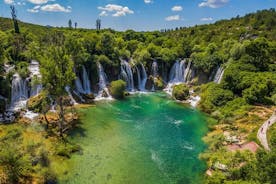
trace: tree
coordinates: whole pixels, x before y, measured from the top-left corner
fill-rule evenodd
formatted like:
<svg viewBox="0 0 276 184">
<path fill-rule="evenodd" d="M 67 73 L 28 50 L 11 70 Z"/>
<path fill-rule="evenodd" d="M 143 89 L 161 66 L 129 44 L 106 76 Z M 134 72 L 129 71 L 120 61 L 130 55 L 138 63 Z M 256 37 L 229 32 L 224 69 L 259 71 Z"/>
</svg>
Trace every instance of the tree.
<svg viewBox="0 0 276 184">
<path fill-rule="evenodd" d="M 77 22 L 75 22 L 74 25 L 75 25 L 75 29 L 77 29 Z"/>
<path fill-rule="evenodd" d="M 72 28 L 72 20 L 70 18 L 68 22 L 68 26 L 71 30 Z"/>
<path fill-rule="evenodd" d="M 70 85 L 75 78 L 75 74 L 73 71 L 73 66 L 74 64 L 70 57 L 66 52 L 64 48 L 60 47 L 51 47 L 48 52 L 47 51 L 41 59 L 41 66 L 42 82 L 50 97 L 56 100 L 60 110 L 59 115 L 59 124 L 58 122 L 59 130 L 59 134 L 62 138 L 64 136 L 63 135 L 65 119 L 64 115 L 65 115 L 63 104 L 64 97 L 66 93 L 66 89 L 65 91 L 66 86 Z"/>
<path fill-rule="evenodd" d="M 98 30 L 98 32 L 101 28 L 101 21 L 102 20 L 98 19 L 96 21 L 96 30 Z"/>
<path fill-rule="evenodd" d="M 20 32 L 17 18 L 15 6 L 13 5 L 10 6 L 12 19 L 13 20 L 15 33 L 19 34 Z"/>
</svg>

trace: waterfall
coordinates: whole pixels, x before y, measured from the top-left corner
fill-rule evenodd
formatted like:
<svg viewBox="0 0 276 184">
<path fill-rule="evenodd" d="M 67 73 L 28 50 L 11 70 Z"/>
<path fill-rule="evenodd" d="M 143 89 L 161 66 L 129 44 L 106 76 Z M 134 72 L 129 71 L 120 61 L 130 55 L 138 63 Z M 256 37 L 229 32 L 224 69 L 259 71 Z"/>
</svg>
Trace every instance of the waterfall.
<svg viewBox="0 0 276 184">
<path fill-rule="evenodd" d="M 139 90 L 142 90 L 140 89 L 141 85 L 141 78 L 140 71 L 136 65 L 135 67 L 137 75 L 138 87 Z"/>
<path fill-rule="evenodd" d="M 73 105 L 77 105 L 78 104 L 73 97 L 71 91 L 70 92 L 70 87 L 68 86 L 66 86 L 65 89 L 68 94 L 68 95 L 70 98 L 71 102 Z"/>
<path fill-rule="evenodd" d="M 85 94 L 85 92 L 82 86 L 82 83 L 79 77 L 77 76 L 75 80 L 75 83 L 76 91 L 79 93 Z"/>
<path fill-rule="evenodd" d="M 85 66 L 82 66 L 82 71 L 80 75 L 81 76 L 77 76 L 74 82 L 75 82 L 75 86 L 76 92 L 78 95 L 79 97 L 80 95 L 81 94 L 89 94 L 93 93 L 91 91 L 91 86 L 88 74 L 87 73 Z"/>
<path fill-rule="evenodd" d="M 107 99 L 112 99 L 112 98 L 107 87 L 107 77 L 101 64 L 99 62 L 98 64 L 98 68 L 99 84 L 98 82 L 99 88 L 99 92 L 96 98 L 96 100 Z"/>
<path fill-rule="evenodd" d="M 139 68 L 139 66 L 135 66 L 136 71 L 137 75 L 138 87 L 139 91 L 145 91 L 145 87 L 147 80 L 148 76 L 147 78 L 147 74 L 143 64 L 141 63 Z"/>
<path fill-rule="evenodd" d="M 31 80 L 35 79 L 36 76 L 37 80 L 40 80 L 41 79 L 40 68 L 39 63 L 36 61 L 31 61 L 31 63 L 28 68 L 30 72 L 30 76 Z M 42 83 L 41 85 L 40 81 L 36 81 L 39 82 L 39 83 L 32 84 L 31 89 L 30 97 L 34 96 L 38 95 L 42 89 Z"/>
<path fill-rule="evenodd" d="M 12 85 L 11 98 L 11 104 L 10 109 L 13 111 L 17 111 L 21 109 L 26 107 L 26 103 L 29 96 L 28 93 L 28 88 L 27 81 L 26 79 L 22 79 L 18 73 L 17 73 L 13 75 Z"/>
<path fill-rule="evenodd" d="M 158 64 L 155 60 L 152 64 L 152 74 L 155 79 L 158 75 Z"/>
<path fill-rule="evenodd" d="M 121 61 L 121 72 L 120 76 L 122 80 L 123 78 L 124 82 L 125 80 L 127 84 L 127 90 L 130 91 L 134 91 L 134 84 L 133 75 L 131 67 L 128 62 L 124 61 Z"/>
<path fill-rule="evenodd" d="M 213 81 L 218 84 L 220 84 L 224 73 L 224 69 L 221 67 L 218 68 Z"/>
<path fill-rule="evenodd" d="M 85 67 L 83 65 L 82 67 L 82 80 L 83 78 L 82 83 L 83 89 L 86 95 L 87 94 L 91 94 L 91 90 L 90 81 Z"/>
<path fill-rule="evenodd" d="M 172 68 L 170 72 L 169 78 L 169 82 L 172 83 L 177 83 L 184 82 L 185 80 L 185 62 L 184 60 L 180 62 L 178 61 L 176 61 Z"/>
<path fill-rule="evenodd" d="M 141 91 L 145 91 L 145 88 L 148 77 L 145 69 L 143 64 L 141 62 L 141 72 L 140 76 L 142 76 L 141 85 L 139 87 L 140 92 Z"/>
<path fill-rule="evenodd" d="M 188 82 L 192 71 L 191 70 L 191 61 L 188 62 L 187 67 L 186 64 L 186 60 L 181 60 L 183 61 L 176 61 L 172 67 L 170 71 L 169 78 L 169 82 L 167 86 L 164 90 L 164 91 L 170 95 L 172 95 L 173 88 L 174 86 L 179 84 Z"/>
</svg>

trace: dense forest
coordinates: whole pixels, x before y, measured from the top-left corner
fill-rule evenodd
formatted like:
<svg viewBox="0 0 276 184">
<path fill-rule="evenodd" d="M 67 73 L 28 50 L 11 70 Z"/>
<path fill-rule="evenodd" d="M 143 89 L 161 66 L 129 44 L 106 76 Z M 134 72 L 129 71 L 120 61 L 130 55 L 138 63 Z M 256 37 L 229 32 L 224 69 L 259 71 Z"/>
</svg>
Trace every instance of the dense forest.
<svg viewBox="0 0 276 184">
<path fill-rule="evenodd" d="M 207 163 L 208 168 L 212 168 L 212 175 L 205 178 L 205 183 L 276 183 L 276 149 L 273 145 L 271 152 L 266 152 L 261 148 L 255 153 L 248 151 L 229 152 L 225 147 L 225 141 L 221 131 L 227 130 L 230 134 L 241 135 L 243 140 L 257 142 L 256 133 L 263 121 L 270 116 L 272 111 L 276 104 L 276 13 L 275 9 L 270 9 L 248 14 L 243 17 L 238 16 L 229 20 L 222 20 L 212 24 L 177 28 L 173 30 L 146 32 L 137 32 L 130 30 L 119 32 L 111 29 L 97 30 L 74 28 L 69 24 L 68 28 L 47 27 L 25 23 L 18 21 L 19 28 L 15 29 L 13 19 L 0 18 L 0 113 L 4 113 L 13 102 L 12 95 L 13 80 L 16 74 L 22 79 L 29 79 L 31 74 L 28 68 L 32 62 L 37 61 L 40 66 L 41 77 L 33 76 L 28 86 L 41 85 L 43 89 L 38 95 L 29 99 L 26 106 L 31 110 L 44 115 L 42 121 L 49 130 L 38 135 L 40 140 L 50 135 L 57 134 L 54 139 L 58 142 L 62 136 L 60 143 L 48 143 L 49 139 L 43 142 L 52 149 L 56 146 L 59 151 L 35 150 L 40 145 L 26 146 L 23 130 L 27 129 L 31 135 L 34 130 L 19 124 L 17 128 L 6 127 L 0 131 L 0 182 L 13 183 L 30 181 L 34 178 L 42 178 L 45 183 L 55 180 L 55 173 L 48 168 L 48 162 L 57 155 L 67 157 L 80 149 L 77 145 L 63 144 L 66 139 L 66 133 L 76 126 L 75 110 L 69 107 L 68 93 L 75 98 L 78 103 L 85 101 L 93 103 L 97 91 L 105 89 L 97 83 L 102 80 L 99 74 L 104 68 L 109 90 L 103 91 L 102 96 L 108 96 L 108 92 L 115 98 L 122 98 L 135 88 L 141 90 L 138 85 L 141 66 L 145 66 L 145 72 L 150 75 L 146 80 L 145 86 L 146 90 L 163 90 L 170 81 L 170 70 L 177 61 L 185 60 L 192 67 L 183 86 L 174 86 L 173 95 L 176 99 L 188 99 L 190 88 L 201 97 L 198 108 L 210 116 L 209 125 L 211 133 L 204 138 L 210 147 L 201 156 Z M 82 86 L 83 93 L 79 96 L 73 92 L 78 83 L 74 82 L 77 78 L 84 78 L 84 70 L 90 83 Z M 54 118 L 45 116 L 50 113 L 52 101 L 57 104 L 59 112 L 57 116 L 59 120 L 52 122 Z M 220 82 L 214 82 L 215 75 L 218 70 L 223 70 Z M 134 81 L 128 81 L 128 65 L 134 73 Z M 218 169 L 215 163 L 221 163 L 229 167 L 226 169 Z M 275 146 L 275 137 L 271 136 L 269 142 Z M 256 115 L 260 111 L 264 112 L 263 119 Z M 32 155 L 37 161 L 30 161 L 27 155 Z M 6 147 L 9 141 L 13 141 L 15 146 Z M 122 74 L 122 70 L 126 70 L 126 77 Z M 19 114 L 14 121 L 19 121 Z M 276 135 L 273 128 L 271 135 Z M 31 94 L 25 94 L 29 98 Z"/>
</svg>

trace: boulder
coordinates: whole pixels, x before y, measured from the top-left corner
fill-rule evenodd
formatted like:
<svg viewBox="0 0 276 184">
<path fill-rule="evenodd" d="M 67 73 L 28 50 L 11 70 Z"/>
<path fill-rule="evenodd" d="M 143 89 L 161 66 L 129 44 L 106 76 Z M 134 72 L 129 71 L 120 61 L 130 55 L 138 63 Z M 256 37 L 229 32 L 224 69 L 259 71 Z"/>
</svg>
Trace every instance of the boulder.
<svg viewBox="0 0 276 184">
<path fill-rule="evenodd" d="M 190 94 L 189 93 L 189 89 L 187 85 L 185 84 L 178 84 L 180 85 L 176 85 L 173 87 L 173 91 L 172 94 L 174 99 L 178 100 L 183 101 L 188 99 Z"/>
</svg>

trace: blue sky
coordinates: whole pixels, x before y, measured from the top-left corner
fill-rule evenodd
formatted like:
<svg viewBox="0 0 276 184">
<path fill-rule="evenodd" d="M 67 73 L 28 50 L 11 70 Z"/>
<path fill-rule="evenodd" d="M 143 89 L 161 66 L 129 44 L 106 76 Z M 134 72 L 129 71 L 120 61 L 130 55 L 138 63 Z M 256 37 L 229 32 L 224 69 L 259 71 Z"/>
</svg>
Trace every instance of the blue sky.
<svg viewBox="0 0 276 184">
<path fill-rule="evenodd" d="M 5 17 L 10 17 L 9 7 L 10 3 L 15 5 L 18 13 L 18 18 L 23 21 L 42 25 L 63 26 L 67 26 L 69 18 L 78 23 L 78 27 L 91 28 L 95 28 L 95 21 L 99 16 L 102 20 L 102 27 L 120 30 L 133 29 L 138 31 L 157 30 L 168 28 L 173 28 L 183 26 L 191 26 L 197 24 L 202 24 L 211 23 L 221 19 L 229 18 L 263 9 L 276 8 L 276 0 L 0 0 L 0 16 Z"/>
</svg>

